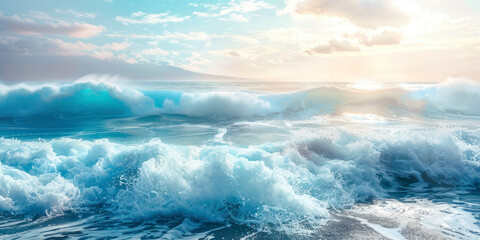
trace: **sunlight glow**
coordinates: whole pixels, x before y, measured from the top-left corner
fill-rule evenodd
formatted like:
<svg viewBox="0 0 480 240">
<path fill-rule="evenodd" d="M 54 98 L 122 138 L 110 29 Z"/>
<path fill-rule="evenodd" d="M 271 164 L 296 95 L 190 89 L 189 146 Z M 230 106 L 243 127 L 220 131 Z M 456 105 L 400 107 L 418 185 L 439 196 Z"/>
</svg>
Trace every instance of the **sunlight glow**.
<svg viewBox="0 0 480 240">
<path fill-rule="evenodd" d="M 372 82 L 355 82 L 357 83 L 349 84 L 348 87 L 361 90 L 366 90 L 373 91 L 380 90 L 384 88 L 384 86 L 382 83 Z"/>
</svg>

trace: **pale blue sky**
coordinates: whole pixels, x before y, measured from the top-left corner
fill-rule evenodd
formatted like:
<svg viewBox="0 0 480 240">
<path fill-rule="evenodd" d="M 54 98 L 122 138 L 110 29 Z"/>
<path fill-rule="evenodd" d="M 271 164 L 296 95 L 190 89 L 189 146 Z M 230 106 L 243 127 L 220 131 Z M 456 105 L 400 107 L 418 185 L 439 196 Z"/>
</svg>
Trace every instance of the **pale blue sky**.
<svg viewBox="0 0 480 240">
<path fill-rule="evenodd" d="M 191 1 L 179 0 L 135 1 L 34 1 L 17 0 L 4 2 L 0 7 L 0 50 L 4 56 L 9 55 L 17 57 L 45 56 L 45 62 L 53 56 L 73 59 L 77 57 L 90 58 L 108 63 L 122 62 L 134 65 L 139 64 L 169 65 L 196 72 L 279 81 L 441 81 L 449 77 L 465 76 L 475 78 L 480 76 L 477 68 L 479 57 L 478 42 L 480 38 L 479 12 L 480 4 L 474 0 L 463 1 L 433 0 L 416 1 L 410 0 L 281 0 Z M 3 57 L 0 61 L 0 67 L 9 58 Z"/>
</svg>

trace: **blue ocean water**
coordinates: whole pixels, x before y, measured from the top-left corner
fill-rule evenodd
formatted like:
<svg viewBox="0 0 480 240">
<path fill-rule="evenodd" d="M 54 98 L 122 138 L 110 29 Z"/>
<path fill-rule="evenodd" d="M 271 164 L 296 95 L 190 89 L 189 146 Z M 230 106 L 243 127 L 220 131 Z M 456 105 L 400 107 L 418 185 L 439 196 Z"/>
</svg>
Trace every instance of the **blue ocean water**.
<svg viewBox="0 0 480 240">
<path fill-rule="evenodd" d="M 179 238 L 202 239 L 341 239 L 378 238 L 403 239 L 480 238 L 480 161 L 480 84 L 466 80 L 451 80 L 445 83 L 427 84 L 271 83 L 125 82 L 93 76 L 71 83 L 0 85 L 0 236 L 5 239 L 60 238 L 97 239 L 172 239 Z"/>
</svg>

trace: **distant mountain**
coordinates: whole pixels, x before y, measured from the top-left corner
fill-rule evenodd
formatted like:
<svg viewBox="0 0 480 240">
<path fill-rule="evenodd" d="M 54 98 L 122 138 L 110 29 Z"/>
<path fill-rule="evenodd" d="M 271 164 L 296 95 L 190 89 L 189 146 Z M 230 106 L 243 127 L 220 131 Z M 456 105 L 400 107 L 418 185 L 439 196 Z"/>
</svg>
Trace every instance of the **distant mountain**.
<svg viewBox="0 0 480 240">
<path fill-rule="evenodd" d="M 178 67 L 145 63 L 139 63 L 131 64 L 116 60 L 102 60 L 84 56 L 78 56 L 24 55 L 0 55 L 0 80 L 10 82 L 33 81 L 45 81 L 74 80 L 89 74 L 101 74 L 118 75 L 133 80 L 201 80 L 228 81 L 241 81 L 244 79 L 232 77 L 212 75 L 193 72 L 182 69 Z"/>
</svg>

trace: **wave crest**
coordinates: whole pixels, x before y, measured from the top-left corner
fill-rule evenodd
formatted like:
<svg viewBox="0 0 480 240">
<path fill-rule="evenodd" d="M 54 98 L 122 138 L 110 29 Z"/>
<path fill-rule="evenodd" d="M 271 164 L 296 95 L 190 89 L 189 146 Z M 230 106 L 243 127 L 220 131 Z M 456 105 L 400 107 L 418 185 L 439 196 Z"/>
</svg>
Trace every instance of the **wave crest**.
<svg viewBox="0 0 480 240">
<path fill-rule="evenodd" d="M 389 190 L 410 185 L 427 184 L 437 186 L 480 186 L 480 166 L 478 162 L 480 154 L 478 132 L 467 132 L 460 130 L 447 134 L 436 131 L 417 132 L 408 131 L 364 137 L 353 132 L 337 131 L 326 131 L 319 136 L 334 136 L 329 138 L 313 136 L 285 143 L 267 144 L 242 148 L 225 145 L 221 146 L 181 146 L 165 144 L 156 138 L 144 144 L 130 145 L 112 143 L 107 140 L 88 141 L 63 138 L 40 142 L 29 142 L 5 139 L 0 139 L 0 207 L 2 211 L 25 214 L 60 213 L 66 210 L 82 209 L 91 205 L 105 204 L 129 217 L 172 216 L 178 215 L 213 221 L 231 219 L 240 221 L 261 220 L 267 223 L 299 218 L 327 218 L 329 208 L 345 208 L 357 202 L 368 201 L 385 196 Z"/>
<path fill-rule="evenodd" d="M 174 114 L 187 116 L 220 119 L 284 116 L 294 112 L 293 116 L 311 116 L 321 114 L 340 114 L 344 112 L 360 112 L 391 116 L 413 115 L 434 116 L 445 114 L 454 114 L 480 116 L 480 111 L 477 106 L 480 101 L 480 83 L 466 80 L 451 80 L 445 83 L 434 85 L 412 90 L 406 90 L 400 86 L 371 91 L 360 91 L 347 88 L 323 87 L 291 93 L 277 94 L 264 94 L 248 92 L 220 92 L 196 93 L 162 90 L 155 90 L 143 91 L 117 85 L 104 81 L 96 82 L 92 79 L 82 81 L 58 86 L 48 85 L 37 87 L 32 87 L 24 85 L 16 85 L 12 86 L 0 85 L 0 118 L 22 118 L 37 115 L 60 118 L 101 118 L 158 114 Z"/>
</svg>

